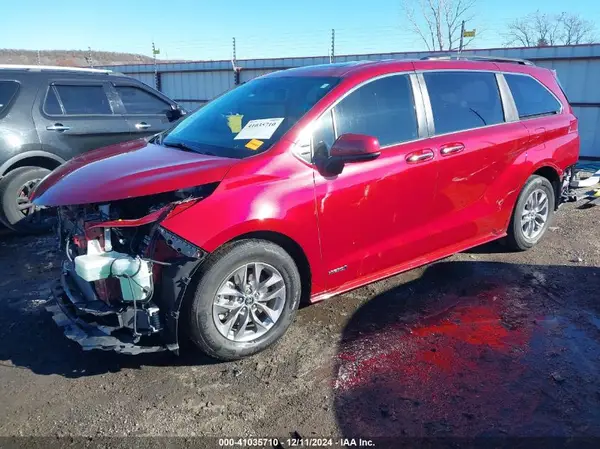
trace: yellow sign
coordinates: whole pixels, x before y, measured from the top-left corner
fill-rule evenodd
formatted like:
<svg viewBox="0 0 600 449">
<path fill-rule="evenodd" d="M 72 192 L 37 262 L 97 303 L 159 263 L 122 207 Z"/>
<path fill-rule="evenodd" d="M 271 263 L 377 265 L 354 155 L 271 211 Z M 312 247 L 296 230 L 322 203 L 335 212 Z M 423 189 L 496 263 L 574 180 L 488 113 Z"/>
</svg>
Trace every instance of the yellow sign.
<svg viewBox="0 0 600 449">
<path fill-rule="evenodd" d="M 262 145 L 264 142 L 260 140 L 256 139 L 252 139 L 244 146 L 247 148 L 253 150 L 258 150 Z"/>
<path fill-rule="evenodd" d="M 474 29 L 470 31 L 465 30 L 463 33 L 463 37 L 475 37 L 476 33 L 476 30 Z"/>
<path fill-rule="evenodd" d="M 232 115 L 228 115 L 227 118 L 227 124 L 231 131 L 231 132 L 236 134 L 240 132 L 242 128 L 242 121 L 243 115 L 239 114 L 236 114 Z"/>
</svg>

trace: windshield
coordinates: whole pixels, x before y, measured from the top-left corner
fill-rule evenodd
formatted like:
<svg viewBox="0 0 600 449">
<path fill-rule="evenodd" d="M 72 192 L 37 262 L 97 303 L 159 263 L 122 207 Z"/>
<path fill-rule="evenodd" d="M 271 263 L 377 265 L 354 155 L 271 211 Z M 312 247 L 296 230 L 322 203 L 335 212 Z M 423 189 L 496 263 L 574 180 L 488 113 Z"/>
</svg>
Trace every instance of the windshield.
<svg viewBox="0 0 600 449">
<path fill-rule="evenodd" d="M 242 85 L 214 100 L 201 109 L 183 120 L 162 139 L 162 144 L 196 152 L 234 158 L 244 158 L 267 150 L 305 114 L 314 105 L 339 82 L 339 78 L 325 77 L 268 77 L 257 79 Z"/>
</svg>

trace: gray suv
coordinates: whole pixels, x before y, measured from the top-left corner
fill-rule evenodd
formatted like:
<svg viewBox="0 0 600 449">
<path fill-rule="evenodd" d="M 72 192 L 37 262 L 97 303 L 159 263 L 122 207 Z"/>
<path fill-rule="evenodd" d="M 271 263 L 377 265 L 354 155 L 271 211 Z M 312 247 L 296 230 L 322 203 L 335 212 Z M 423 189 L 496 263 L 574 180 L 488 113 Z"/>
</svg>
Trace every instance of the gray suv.
<svg viewBox="0 0 600 449">
<path fill-rule="evenodd" d="M 36 184 L 52 170 L 74 156 L 93 149 L 129 140 L 146 137 L 167 129 L 185 113 L 175 102 L 139 81 L 107 70 L 59 67 L 0 65 L 0 221 L 9 228 L 21 232 L 35 232 L 47 229 L 48 223 L 42 211 L 37 210 L 29 201 L 29 196 Z"/>
</svg>

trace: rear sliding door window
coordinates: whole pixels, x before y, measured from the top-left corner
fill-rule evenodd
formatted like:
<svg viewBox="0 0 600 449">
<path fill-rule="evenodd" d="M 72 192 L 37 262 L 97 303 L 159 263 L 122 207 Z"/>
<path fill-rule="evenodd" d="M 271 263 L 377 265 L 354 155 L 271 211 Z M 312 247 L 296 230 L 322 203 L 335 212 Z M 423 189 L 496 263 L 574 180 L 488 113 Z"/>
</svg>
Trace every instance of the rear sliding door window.
<svg viewBox="0 0 600 449">
<path fill-rule="evenodd" d="M 559 113 L 561 109 L 561 105 L 557 99 L 542 85 L 536 80 L 530 76 L 524 75 L 505 74 L 504 76 L 512 93 L 519 116 L 522 119 L 555 114 Z"/>
<path fill-rule="evenodd" d="M 495 74 L 484 72 L 427 72 L 423 74 L 429 95 L 434 119 L 436 134 L 443 134 L 482 127 L 497 124 L 504 122 L 504 114 Z"/>
<path fill-rule="evenodd" d="M 409 77 L 405 75 L 396 75 L 382 78 L 371 82 L 357 89 L 341 101 L 334 109 L 334 113 L 337 135 L 338 136 L 348 133 L 352 133 L 369 135 L 377 138 L 382 146 L 391 145 L 416 139 L 418 135 L 417 120 Z"/>
<path fill-rule="evenodd" d="M 19 84 L 15 81 L 0 81 L 0 114 L 2 114 L 7 110 L 10 103 L 17 93 L 19 88 Z"/>
<path fill-rule="evenodd" d="M 56 84 L 54 86 L 63 105 L 65 114 L 70 115 L 111 115 L 112 111 L 109 101 L 103 86 L 97 85 L 60 85 Z M 45 112 L 56 111 L 56 98 L 53 92 L 46 97 Z"/>
</svg>

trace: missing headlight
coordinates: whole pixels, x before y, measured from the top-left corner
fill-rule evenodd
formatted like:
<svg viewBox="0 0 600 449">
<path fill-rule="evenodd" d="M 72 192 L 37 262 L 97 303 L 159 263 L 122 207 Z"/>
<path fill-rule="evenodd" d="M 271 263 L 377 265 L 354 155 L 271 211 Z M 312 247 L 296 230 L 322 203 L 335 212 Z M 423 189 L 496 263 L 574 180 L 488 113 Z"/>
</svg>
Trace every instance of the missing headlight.
<svg viewBox="0 0 600 449">
<path fill-rule="evenodd" d="M 158 230 L 165 240 L 168 245 L 173 249 L 179 253 L 187 257 L 197 259 L 201 259 L 207 254 L 202 249 L 162 227 L 159 227 Z"/>
</svg>

